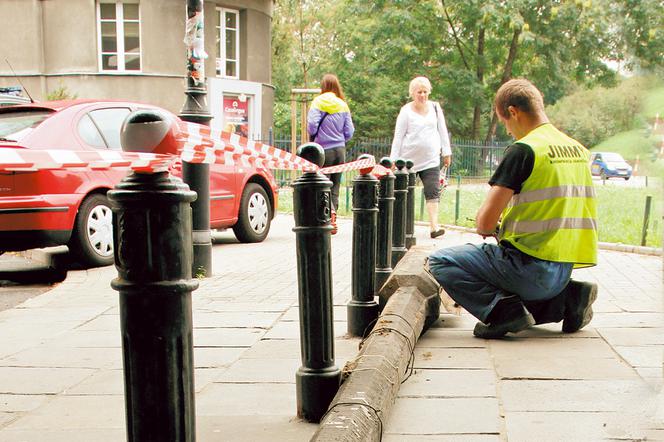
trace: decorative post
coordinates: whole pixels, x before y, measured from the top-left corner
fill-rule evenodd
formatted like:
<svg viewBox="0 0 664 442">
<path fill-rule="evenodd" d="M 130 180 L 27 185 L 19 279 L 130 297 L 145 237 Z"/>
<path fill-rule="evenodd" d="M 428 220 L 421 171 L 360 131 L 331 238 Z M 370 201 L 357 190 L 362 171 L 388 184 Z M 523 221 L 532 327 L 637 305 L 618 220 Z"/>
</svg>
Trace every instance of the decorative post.
<svg viewBox="0 0 664 442">
<path fill-rule="evenodd" d="M 305 173 L 293 183 L 293 207 L 295 222 L 296 245 L 298 280 L 298 292 L 302 365 L 296 373 L 297 416 L 311 422 L 319 422 L 336 393 L 340 383 L 341 372 L 334 364 L 334 339 L 331 261 L 331 181 L 324 175 L 318 171 Z M 298 156 L 320 166 L 324 165 L 324 151 L 320 145 L 313 143 L 306 143 L 298 148 Z"/>
<path fill-rule="evenodd" d="M 402 159 L 396 159 L 395 164 L 397 169 L 394 174 L 395 175 L 394 196 L 394 208 L 392 247 L 391 266 L 394 268 L 407 251 L 405 244 L 406 208 L 407 198 L 409 173 L 405 170 L 406 161 Z"/>
<path fill-rule="evenodd" d="M 415 196 L 416 172 L 412 171 L 414 164 L 412 160 L 407 160 L 406 165 L 408 173 L 407 201 L 406 228 L 405 245 L 408 250 L 411 246 L 416 245 L 416 237 L 414 232 L 415 220 Z"/>
<path fill-rule="evenodd" d="M 379 316 L 379 305 L 375 298 L 376 241 L 377 235 L 376 226 L 378 210 L 377 203 L 378 180 L 371 173 L 372 168 L 360 170 L 360 174 L 353 181 L 353 227 L 352 250 L 352 297 L 347 306 L 348 333 L 353 336 L 363 336 L 369 325 Z M 361 155 L 360 159 L 368 155 Z"/>
<path fill-rule="evenodd" d="M 131 442 L 157 441 L 195 441 L 194 373 L 193 354 L 191 292 L 198 287 L 198 282 L 191 279 L 192 246 L 191 203 L 197 196 L 187 186 L 164 171 L 155 174 L 132 172 L 108 194 L 113 210 L 115 265 L 119 275 L 110 284 L 119 292 L 127 431 L 127 440 Z M 124 150 L 143 151 L 140 145 L 156 145 L 164 135 L 164 127 L 168 128 L 167 118 L 154 111 L 136 111 L 128 117 L 122 129 L 122 138 Z"/>
<path fill-rule="evenodd" d="M 208 125 L 212 117 L 208 110 L 204 60 L 208 56 L 204 48 L 204 9 L 202 0 L 186 0 L 187 17 L 184 40 L 187 56 L 186 94 L 185 102 L 180 112 L 180 118 L 185 121 Z M 198 196 L 192 207 L 193 243 L 193 254 L 192 273 L 198 277 L 208 277 L 212 275 L 212 247 L 210 227 L 210 164 L 183 162 L 182 167 L 183 179 Z"/>
<path fill-rule="evenodd" d="M 392 272 L 391 261 L 392 263 L 392 241 L 393 219 L 394 189 L 395 175 L 390 172 L 379 179 L 379 189 L 378 206 L 379 212 L 377 226 L 377 257 L 375 286 L 378 292 Z M 389 169 L 393 166 L 391 159 L 387 157 L 383 157 L 380 161 L 381 165 Z"/>
</svg>

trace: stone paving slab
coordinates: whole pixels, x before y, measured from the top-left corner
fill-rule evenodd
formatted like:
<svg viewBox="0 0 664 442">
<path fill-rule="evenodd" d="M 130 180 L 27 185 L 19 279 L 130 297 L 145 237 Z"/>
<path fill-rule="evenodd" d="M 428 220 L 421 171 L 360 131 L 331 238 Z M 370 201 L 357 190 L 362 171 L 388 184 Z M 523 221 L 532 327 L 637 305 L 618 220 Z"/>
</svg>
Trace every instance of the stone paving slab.
<svg viewBox="0 0 664 442">
<path fill-rule="evenodd" d="M 126 440 L 126 429 L 122 428 L 115 428 L 111 429 L 48 429 L 2 430 L 2 438 L 3 442 L 61 442 L 84 441 L 107 442 L 116 442 Z"/>
<path fill-rule="evenodd" d="M 273 326 L 282 314 L 278 312 L 195 312 L 193 315 L 193 320 L 197 328 L 218 327 L 222 325 L 227 328 L 233 327 L 240 328 L 262 328 L 267 329 Z"/>
<path fill-rule="evenodd" d="M 645 346 L 649 345 L 664 346 L 664 327 L 654 328 L 623 327 L 625 328 L 598 328 L 597 331 L 603 338 L 613 346 Z"/>
<path fill-rule="evenodd" d="M 285 322 L 280 322 L 270 329 L 264 336 L 267 339 L 299 339 L 300 335 L 300 329 L 299 322 L 287 321 Z M 333 328 L 335 338 L 337 339 L 345 337 L 347 333 L 347 322 L 334 321 Z"/>
<path fill-rule="evenodd" d="M 413 435 L 426 434 L 430 435 L 443 434 L 475 434 L 500 433 L 499 406 L 497 399 L 493 398 L 423 398 L 399 398 L 394 405 L 384 429 L 386 434 Z"/>
<path fill-rule="evenodd" d="M 392 434 L 385 434 L 381 441 L 386 442 L 424 442 L 428 441 L 449 442 L 456 442 L 460 441 L 469 442 L 497 442 L 501 440 L 499 435 L 462 434 L 447 434 L 425 435 L 420 434 L 416 435 Z"/>
<path fill-rule="evenodd" d="M 506 415 L 507 432 L 510 442 L 532 442 L 535 434 L 537 442 L 582 442 L 608 440 L 644 440 L 645 430 L 638 429 L 633 421 L 624 420 L 622 413 L 600 413 L 538 412 L 517 412 Z"/>
<path fill-rule="evenodd" d="M 295 374 L 297 370 L 301 365 L 301 359 L 283 359 L 271 358 L 269 359 L 239 359 L 222 374 L 215 382 L 246 383 L 295 383 Z"/>
<path fill-rule="evenodd" d="M 640 379 L 628 380 L 506 380 L 501 383 L 501 390 L 502 404 L 506 412 L 520 411 L 581 412 L 598 412 L 619 411 L 630 408 L 634 409 L 646 398 L 655 398 L 653 393 Z"/>
<path fill-rule="evenodd" d="M 50 352 L 45 345 L 22 351 L 0 360 L 0 366 L 11 367 L 40 367 L 63 368 L 121 368 L 121 348 L 63 348 L 58 352 Z"/>
<path fill-rule="evenodd" d="M 533 358 L 525 356 L 520 358 L 514 358 L 507 353 L 494 357 L 495 369 L 500 377 L 504 379 L 594 379 L 598 380 L 605 379 L 627 380 L 636 378 L 635 370 L 625 362 L 609 358 L 584 358 L 580 355 L 571 359 L 564 359 L 552 354 L 545 358 Z"/>
<path fill-rule="evenodd" d="M 7 394 L 57 394 L 77 384 L 95 372 L 95 370 L 89 369 L 67 368 L 60 368 L 56 370 L 49 368 L 19 367 L 0 367 L 0 393 Z"/>
<path fill-rule="evenodd" d="M 263 339 L 241 354 L 243 359 L 263 359 L 278 358 L 287 355 L 300 357 L 300 343 L 299 339 Z M 334 341 L 335 358 L 339 361 L 345 361 L 354 358 L 358 352 L 359 338 L 339 338 Z"/>
<path fill-rule="evenodd" d="M 193 331 L 193 338 L 194 346 L 201 347 L 250 347 L 264 336 L 266 330 L 254 328 L 201 328 L 195 327 Z"/>
<path fill-rule="evenodd" d="M 481 369 L 493 369 L 489 352 L 484 348 L 445 348 L 425 347 L 418 345 L 415 351 L 415 361 L 414 366 L 416 369 L 427 368 Z"/>
<path fill-rule="evenodd" d="M 124 398 L 120 395 L 99 395 L 97 396 L 58 396 L 43 406 L 20 418 L 6 427 L 7 430 L 61 430 L 84 429 L 92 430 L 99 429 L 125 429 Z"/>
<path fill-rule="evenodd" d="M 433 327 L 421 336 L 418 340 L 418 347 L 429 348 L 487 348 L 487 341 L 475 338 L 470 334 L 470 329 L 461 330 L 451 329 L 441 329 Z"/>
<path fill-rule="evenodd" d="M 4 394 L 0 394 L 0 412 L 23 412 L 30 411 L 37 408 L 53 398 L 51 395 Z"/>
<path fill-rule="evenodd" d="M 291 417 L 296 407 L 295 383 L 287 384 L 244 384 L 222 383 L 216 382 L 205 387 L 196 398 L 196 408 L 198 416 L 239 416 L 286 415 Z"/>
<path fill-rule="evenodd" d="M 121 348 L 121 335 L 119 330 L 115 331 L 107 330 L 100 330 L 82 331 L 76 329 L 60 334 L 56 339 L 44 340 L 46 344 L 52 348 Z"/>
<path fill-rule="evenodd" d="M 204 442 L 237 441 L 259 441 L 282 442 L 308 441 L 317 429 L 317 425 L 304 422 L 292 415 L 267 416 L 250 414 L 246 416 L 239 416 L 235 415 L 229 416 L 220 415 L 210 416 L 197 416 L 196 423 L 197 441 Z"/>
<path fill-rule="evenodd" d="M 451 398 L 458 397 L 469 398 L 476 397 L 483 398 L 496 396 L 495 376 L 492 370 L 464 370 L 442 369 L 417 369 L 400 388 L 398 394 L 398 398 Z"/>
</svg>

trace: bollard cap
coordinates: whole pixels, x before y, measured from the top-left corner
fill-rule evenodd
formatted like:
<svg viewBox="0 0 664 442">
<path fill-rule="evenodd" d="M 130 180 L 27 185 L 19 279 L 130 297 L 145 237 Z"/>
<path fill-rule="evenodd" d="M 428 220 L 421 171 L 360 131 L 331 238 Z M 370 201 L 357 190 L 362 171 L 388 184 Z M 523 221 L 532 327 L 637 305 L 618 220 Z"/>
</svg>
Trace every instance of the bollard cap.
<svg viewBox="0 0 664 442">
<path fill-rule="evenodd" d="M 320 144 L 312 142 L 308 142 L 298 147 L 297 151 L 297 155 L 302 158 L 310 162 L 319 166 L 319 167 L 323 167 L 325 160 L 325 155 L 324 150 Z"/>
<path fill-rule="evenodd" d="M 136 152 L 162 154 L 178 154 L 177 149 L 177 139 L 179 131 L 175 118 L 162 111 L 150 109 L 145 109 L 132 112 L 125 119 L 122 125 L 120 133 L 121 143 L 123 151 L 128 152 Z"/>
<path fill-rule="evenodd" d="M 393 165 L 393 164 L 392 160 L 388 157 L 382 157 L 379 164 L 386 168 L 391 169 Z"/>
<path fill-rule="evenodd" d="M 395 163 L 396 168 L 400 171 L 404 169 L 405 166 L 406 168 L 406 162 L 404 159 L 400 158 L 396 160 Z"/>
<path fill-rule="evenodd" d="M 409 159 L 410 160 L 406 160 L 406 165 L 407 169 L 412 169 L 413 165 L 414 167 L 414 163 L 413 161 Z"/>
<path fill-rule="evenodd" d="M 368 168 L 363 168 L 359 170 L 360 174 L 364 175 L 368 174 L 372 172 L 374 168 L 372 167 L 366 167 Z M 373 158 L 373 156 L 365 153 L 358 156 L 358 160 Z"/>
</svg>

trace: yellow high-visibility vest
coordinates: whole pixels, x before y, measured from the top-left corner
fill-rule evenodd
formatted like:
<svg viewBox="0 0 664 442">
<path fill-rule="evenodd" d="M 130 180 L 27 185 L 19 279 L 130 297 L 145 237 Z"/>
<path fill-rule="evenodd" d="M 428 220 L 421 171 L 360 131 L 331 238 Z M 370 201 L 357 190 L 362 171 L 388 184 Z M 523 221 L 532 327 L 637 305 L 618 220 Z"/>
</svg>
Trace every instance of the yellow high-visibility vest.
<svg viewBox="0 0 664 442">
<path fill-rule="evenodd" d="M 531 256 L 548 261 L 574 263 L 574 268 L 591 266 L 597 264 L 597 220 L 596 197 L 589 166 L 589 151 L 578 142 L 559 131 L 552 125 L 548 123 L 538 127 L 516 142 L 532 147 L 535 158 L 532 173 L 523 184 L 521 192 L 514 195 L 507 208 L 503 211 L 499 239 L 511 243 L 514 247 Z"/>
</svg>

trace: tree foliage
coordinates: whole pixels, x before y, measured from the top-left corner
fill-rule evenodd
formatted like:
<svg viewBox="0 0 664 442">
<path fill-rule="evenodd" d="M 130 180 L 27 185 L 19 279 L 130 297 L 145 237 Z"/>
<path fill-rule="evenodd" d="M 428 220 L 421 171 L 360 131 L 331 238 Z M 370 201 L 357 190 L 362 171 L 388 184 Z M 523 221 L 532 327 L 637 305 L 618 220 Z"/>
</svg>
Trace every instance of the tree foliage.
<svg viewBox="0 0 664 442">
<path fill-rule="evenodd" d="M 395 119 L 400 107 L 408 100 L 408 82 L 416 75 L 429 76 L 433 86 L 431 98 L 441 102 L 445 110 L 449 128 L 453 135 L 471 138 L 491 138 L 494 134 L 496 120 L 492 113 L 492 98 L 497 87 L 511 77 L 528 77 L 543 91 L 547 103 L 551 104 L 577 90 L 594 86 L 610 87 L 617 83 L 618 74 L 607 67 L 606 60 L 618 60 L 645 69 L 658 69 L 661 64 L 661 28 L 654 25 L 662 20 L 655 0 L 510 0 L 378 0 L 371 2 L 360 0 L 278 0 L 275 10 L 273 76 L 277 90 L 277 107 L 283 106 L 292 87 L 313 86 L 324 72 L 333 72 L 339 76 L 350 104 L 358 136 L 391 136 Z M 277 118 L 277 126 L 284 130 L 288 123 L 286 118 Z"/>
</svg>

